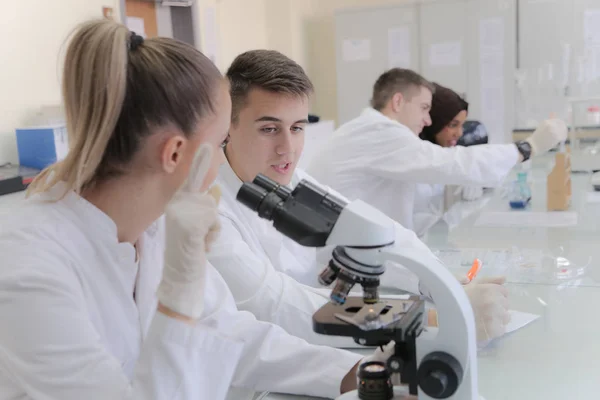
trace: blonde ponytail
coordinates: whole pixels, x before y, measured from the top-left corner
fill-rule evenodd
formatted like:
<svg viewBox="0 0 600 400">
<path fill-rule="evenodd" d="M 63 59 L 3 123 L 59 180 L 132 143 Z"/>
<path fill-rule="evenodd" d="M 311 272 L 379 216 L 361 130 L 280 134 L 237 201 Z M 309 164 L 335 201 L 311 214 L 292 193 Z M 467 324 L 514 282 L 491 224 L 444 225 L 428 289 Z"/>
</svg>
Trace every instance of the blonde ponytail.
<svg viewBox="0 0 600 400">
<path fill-rule="evenodd" d="M 222 75 L 210 60 L 190 45 L 169 38 L 155 38 L 146 40 L 134 35 L 123 25 L 110 20 L 96 20 L 79 25 L 72 37 L 65 56 L 62 90 L 70 148 L 65 159 L 47 168 L 30 185 L 29 193 L 43 192 L 61 182 L 66 183 L 66 190 L 73 190 L 78 194 L 102 180 L 113 178 L 128 171 L 129 164 L 144 139 L 155 132 L 157 128 L 174 127 L 187 136 L 193 135 L 200 120 L 210 113 L 214 113 L 214 100 Z"/>
<path fill-rule="evenodd" d="M 105 150 L 117 123 L 126 93 L 127 67 L 127 44 L 130 33 L 125 26 L 108 21 L 90 21 L 80 26 L 70 42 L 65 58 L 62 89 L 70 147 L 70 151 L 64 160 L 45 169 L 31 184 L 30 192 L 43 192 L 60 181 L 65 182 L 68 188 L 78 193 L 93 181 L 94 176 L 101 162 Z"/>
</svg>

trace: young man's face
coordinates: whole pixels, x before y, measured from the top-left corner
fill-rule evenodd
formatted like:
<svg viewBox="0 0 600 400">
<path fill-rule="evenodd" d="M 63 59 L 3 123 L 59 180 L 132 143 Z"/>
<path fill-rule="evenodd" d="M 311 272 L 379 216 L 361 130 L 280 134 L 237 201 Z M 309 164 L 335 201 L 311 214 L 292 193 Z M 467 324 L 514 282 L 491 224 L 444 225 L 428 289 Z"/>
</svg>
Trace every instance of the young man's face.
<svg viewBox="0 0 600 400">
<path fill-rule="evenodd" d="M 420 87 L 417 89 L 413 89 L 415 92 L 411 98 L 403 98 L 400 103 L 399 110 L 397 114 L 400 123 L 408 127 L 411 131 L 417 135 L 421 133 L 424 127 L 431 125 L 431 119 L 429 114 L 432 102 L 432 94 L 430 90 L 424 87 Z"/>
<path fill-rule="evenodd" d="M 233 170 L 242 181 L 251 181 L 259 174 L 263 174 L 283 185 L 289 184 L 291 180 L 304 146 L 304 130 L 308 121 L 309 101 L 307 96 L 294 96 L 266 91 L 255 87 L 249 93 L 236 121 L 230 127 L 230 141 L 226 149 L 227 158 Z"/>
</svg>

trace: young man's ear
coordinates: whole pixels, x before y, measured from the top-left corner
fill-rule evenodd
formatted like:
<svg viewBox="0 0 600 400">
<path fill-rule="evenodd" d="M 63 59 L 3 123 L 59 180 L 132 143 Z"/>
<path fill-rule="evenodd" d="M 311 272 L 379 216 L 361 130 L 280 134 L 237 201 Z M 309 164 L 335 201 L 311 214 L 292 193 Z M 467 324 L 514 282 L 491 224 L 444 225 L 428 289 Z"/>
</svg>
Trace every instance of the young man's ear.
<svg viewBox="0 0 600 400">
<path fill-rule="evenodd" d="M 395 112 L 399 112 L 403 102 L 404 102 L 404 98 L 402 94 L 403 93 L 398 92 L 393 95 L 391 102 L 392 110 Z"/>
</svg>

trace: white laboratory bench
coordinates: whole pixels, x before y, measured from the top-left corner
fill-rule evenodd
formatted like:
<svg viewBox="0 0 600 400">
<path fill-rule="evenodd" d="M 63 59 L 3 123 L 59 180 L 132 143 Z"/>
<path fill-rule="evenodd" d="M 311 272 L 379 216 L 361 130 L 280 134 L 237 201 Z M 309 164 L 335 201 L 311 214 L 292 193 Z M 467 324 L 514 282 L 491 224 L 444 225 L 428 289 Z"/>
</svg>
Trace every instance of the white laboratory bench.
<svg viewBox="0 0 600 400">
<path fill-rule="evenodd" d="M 479 392 L 487 400 L 554 400 L 598 398 L 600 391 L 600 319 L 595 308 L 600 306 L 600 203 L 586 203 L 586 193 L 591 190 L 588 174 L 574 174 L 571 211 L 578 211 L 578 225 L 566 228 L 506 228 L 473 226 L 482 212 L 510 210 L 501 190 L 497 190 L 489 201 L 451 230 L 445 223 L 436 224 L 426 241 L 433 248 L 477 249 L 518 247 L 540 250 L 555 257 L 563 257 L 582 268 L 582 275 L 560 281 L 547 281 L 543 279 L 509 283 L 511 309 L 538 314 L 540 318 L 529 325 L 495 341 L 478 352 Z M 546 197 L 545 176 L 550 170 L 551 156 L 534 161 L 532 172 L 532 209 L 517 212 L 545 211 Z M 301 400 L 309 397 L 269 394 L 265 400 Z"/>
<path fill-rule="evenodd" d="M 563 257 L 582 269 L 582 276 L 555 282 L 534 278 L 527 282 L 509 282 L 511 309 L 538 314 L 540 318 L 529 325 L 494 342 L 479 352 L 478 365 L 480 394 L 487 400 L 554 400 L 598 398 L 600 391 L 600 320 L 596 307 L 600 307 L 600 222 L 600 203 L 586 203 L 586 195 L 591 189 L 588 174 L 573 174 L 573 196 L 571 209 L 578 212 L 578 226 L 563 228 L 504 228 L 475 226 L 475 222 L 482 212 L 508 210 L 508 201 L 499 189 L 483 201 L 465 205 L 460 212 L 468 216 L 450 229 L 443 221 L 433 228 L 426 241 L 433 249 L 500 248 L 517 247 L 540 250 L 555 257 Z M 551 157 L 535 160 L 531 173 L 533 196 L 531 210 L 513 212 L 545 211 L 546 194 L 545 177 L 550 170 Z M 25 191 L 0 197 L 0 214 L 8 212 L 24 198 Z M 309 397 L 267 394 L 265 400 L 307 400 Z"/>
</svg>

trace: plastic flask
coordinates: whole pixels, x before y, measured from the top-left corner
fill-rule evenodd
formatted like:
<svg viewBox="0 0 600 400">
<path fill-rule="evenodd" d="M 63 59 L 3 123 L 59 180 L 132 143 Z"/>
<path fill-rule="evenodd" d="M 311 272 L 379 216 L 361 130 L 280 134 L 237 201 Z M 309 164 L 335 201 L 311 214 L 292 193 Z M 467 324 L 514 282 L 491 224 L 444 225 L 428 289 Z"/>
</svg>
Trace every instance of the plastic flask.
<svg viewBox="0 0 600 400">
<path fill-rule="evenodd" d="M 517 180 L 513 182 L 511 188 L 509 198 L 509 204 L 512 209 L 522 209 L 526 208 L 529 204 L 531 200 L 531 190 L 527 181 L 528 174 L 524 171 L 517 172 Z"/>
</svg>

